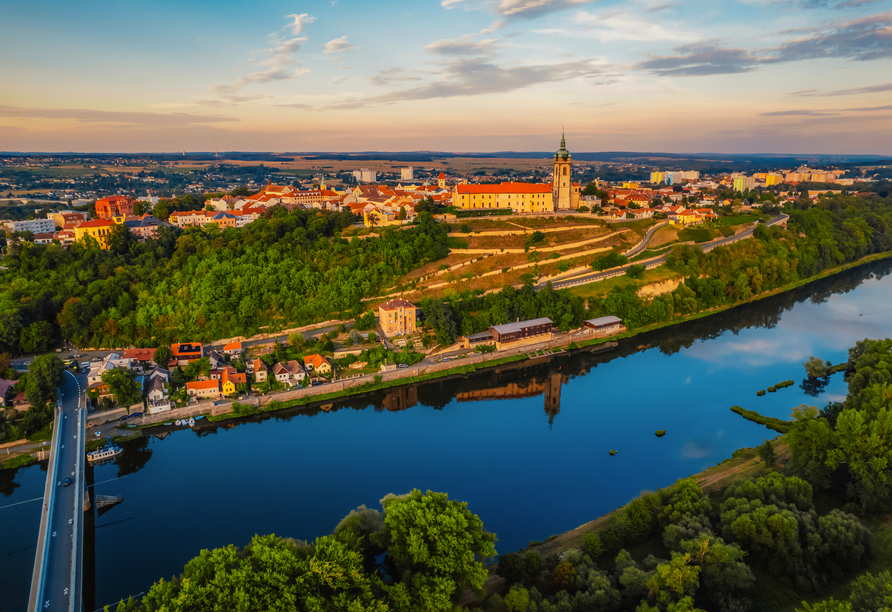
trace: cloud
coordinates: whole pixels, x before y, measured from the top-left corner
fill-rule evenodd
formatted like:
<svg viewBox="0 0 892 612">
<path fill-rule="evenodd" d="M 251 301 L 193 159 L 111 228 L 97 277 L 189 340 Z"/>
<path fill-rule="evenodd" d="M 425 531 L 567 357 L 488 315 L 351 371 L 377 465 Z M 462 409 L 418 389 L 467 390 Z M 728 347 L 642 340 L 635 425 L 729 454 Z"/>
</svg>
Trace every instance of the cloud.
<svg viewBox="0 0 892 612">
<path fill-rule="evenodd" d="M 345 35 L 339 38 L 334 39 L 326 43 L 322 48 L 325 54 L 334 54 L 357 49 L 357 47 L 351 46 L 347 39 L 349 35 Z"/>
<path fill-rule="evenodd" d="M 574 19 L 578 23 L 585 26 L 584 30 L 567 31 L 564 35 L 590 37 L 593 33 L 601 42 L 618 40 L 627 41 L 643 41 L 647 42 L 659 40 L 676 41 L 692 41 L 700 37 L 692 35 L 679 24 L 650 22 L 643 20 L 639 14 L 633 13 L 614 12 L 606 15 L 601 15 L 580 9 Z"/>
<path fill-rule="evenodd" d="M 442 0 L 441 5 L 445 9 L 449 10 L 462 3 L 467 1 L 465 0 Z"/>
<path fill-rule="evenodd" d="M 113 111 L 61 108 L 28 108 L 0 105 L 0 118 L 29 118 L 71 120 L 89 124 L 114 124 L 125 127 L 157 128 L 188 127 L 213 123 L 238 121 L 237 119 L 220 115 L 203 115 L 187 113 L 164 113 L 142 112 Z"/>
<path fill-rule="evenodd" d="M 850 111 L 867 112 L 892 110 L 892 105 L 886 105 L 884 106 L 866 107 L 854 108 L 844 109 Z"/>
<path fill-rule="evenodd" d="M 678 4 L 672 3 L 665 3 L 651 7 L 646 10 L 647 13 L 652 13 L 670 9 L 675 8 L 679 5 Z"/>
<path fill-rule="evenodd" d="M 399 82 L 414 81 L 419 81 L 423 79 L 419 76 L 416 76 L 400 68 L 393 67 L 383 70 L 379 70 L 377 75 L 370 78 L 369 83 L 374 86 L 381 86 Z"/>
<path fill-rule="evenodd" d="M 804 110 L 795 110 L 779 111 L 765 112 L 761 113 L 761 116 L 771 117 L 774 116 L 831 116 L 836 113 L 822 111 L 808 110 L 802 109 Z"/>
<path fill-rule="evenodd" d="M 877 85 L 846 89 L 827 92 L 822 92 L 813 89 L 794 92 L 787 95 L 810 97 L 814 96 L 823 97 L 856 95 L 881 92 L 892 91 L 892 83 L 886 83 Z"/>
<path fill-rule="evenodd" d="M 838 58 L 856 61 L 865 61 L 892 57 L 892 11 L 840 24 L 832 24 L 824 28 L 813 29 L 814 36 L 788 42 L 776 47 L 763 50 L 770 57 L 766 61 L 774 63 L 826 58 Z"/>
<path fill-rule="evenodd" d="M 658 56 L 638 63 L 633 67 L 649 71 L 658 76 L 697 76 L 740 73 L 753 70 L 760 61 L 747 50 L 740 48 L 720 48 L 713 40 L 705 42 L 680 46 L 675 48 L 677 55 L 671 56 Z"/>
<path fill-rule="evenodd" d="M 286 25 L 284 29 L 290 29 L 293 35 L 297 35 L 303 33 L 305 26 L 310 23 L 316 21 L 316 18 L 306 13 L 301 14 L 291 14 L 286 16 L 286 19 L 292 19 L 292 23 Z"/>
<path fill-rule="evenodd" d="M 491 50 L 502 39 L 486 39 L 475 42 L 473 34 L 468 34 L 457 38 L 449 39 L 442 39 L 429 44 L 424 47 L 425 50 L 442 55 L 473 55 L 484 54 Z"/>
<path fill-rule="evenodd" d="M 834 22 L 819 28 L 798 28 L 797 33 L 808 33 L 813 35 L 775 46 L 759 49 L 754 52 L 743 48 L 724 48 L 716 41 L 707 41 L 675 47 L 676 55 L 658 56 L 638 63 L 634 66 L 660 76 L 696 76 L 748 72 L 761 65 L 820 59 L 843 59 L 853 61 L 867 61 L 892 57 L 892 11 L 843 23 Z M 819 95 L 810 89 L 793 95 Z"/>
<path fill-rule="evenodd" d="M 591 3 L 600 1 L 602 0 L 499 0 L 495 8 L 496 12 L 506 18 L 528 18 L 537 17 L 552 12 L 564 10 Z"/>
<path fill-rule="evenodd" d="M 503 67 L 491 63 L 483 58 L 457 59 L 443 69 L 444 78 L 422 86 L 366 98 L 345 100 L 331 108 L 352 109 L 375 105 L 394 103 L 404 101 L 473 96 L 512 91 L 543 83 L 569 80 L 575 78 L 602 75 L 604 71 L 589 60 L 580 60 L 556 64 Z"/>
</svg>

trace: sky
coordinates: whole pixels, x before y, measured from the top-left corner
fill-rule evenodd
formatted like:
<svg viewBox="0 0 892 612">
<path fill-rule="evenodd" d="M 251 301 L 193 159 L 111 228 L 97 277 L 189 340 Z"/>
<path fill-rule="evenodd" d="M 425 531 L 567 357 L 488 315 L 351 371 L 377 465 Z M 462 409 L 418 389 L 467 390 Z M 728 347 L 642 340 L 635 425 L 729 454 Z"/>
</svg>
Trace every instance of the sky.
<svg viewBox="0 0 892 612">
<path fill-rule="evenodd" d="M 0 1 L 0 151 L 160 152 L 219 151 L 547 151 L 557 149 L 563 128 L 571 151 L 662 151 L 666 152 L 892 154 L 892 0 L 598 0 L 336 0 L 312 1 L 156 0 L 136 3 L 104 0 L 44 0 L 39 3 Z"/>
</svg>

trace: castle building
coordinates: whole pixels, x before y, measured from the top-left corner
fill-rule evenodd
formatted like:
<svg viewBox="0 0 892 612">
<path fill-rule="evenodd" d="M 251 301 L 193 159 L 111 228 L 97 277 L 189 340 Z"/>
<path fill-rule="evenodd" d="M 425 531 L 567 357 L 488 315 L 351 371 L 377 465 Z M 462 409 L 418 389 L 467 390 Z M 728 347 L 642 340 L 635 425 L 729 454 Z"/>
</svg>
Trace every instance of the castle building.
<svg viewBox="0 0 892 612">
<path fill-rule="evenodd" d="M 555 153 L 554 160 L 553 189 L 553 199 L 555 210 L 576 210 L 579 206 L 580 187 L 572 181 L 572 156 L 566 148 L 566 141 L 563 133 L 559 150 Z"/>
<path fill-rule="evenodd" d="M 580 205 L 580 187 L 572 181 L 572 159 L 562 134 L 560 148 L 554 155 L 554 178 L 552 183 L 534 183 L 504 182 L 498 185 L 488 184 L 458 184 L 453 189 L 453 206 L 464 209 L 510 208 L 516 213 L 539 213 L 578 209 Z M 446 185 L 443 174 L 442 185 Z"/>
</svg>

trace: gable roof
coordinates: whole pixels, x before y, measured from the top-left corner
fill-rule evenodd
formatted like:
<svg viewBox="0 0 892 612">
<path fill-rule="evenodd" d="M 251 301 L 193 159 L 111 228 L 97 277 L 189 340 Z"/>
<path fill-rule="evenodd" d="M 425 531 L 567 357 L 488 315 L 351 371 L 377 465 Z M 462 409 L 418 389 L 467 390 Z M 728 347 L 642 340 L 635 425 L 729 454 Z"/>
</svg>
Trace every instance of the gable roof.
<svg viewBox="0 0 892 612">
<path fill-rule="evenodd" d="M 202 355 L 202 345 L 197 343 L 173 343 L 171 347 L 172 354 L 176 357 L 185 356 L 183 357 L 198 355 Z"/>
<path fill-rule="evenodd" d="M 203 381 L 188 382 L 186 385 L 187 389 L 203 390 L 208 389 L 219 389 L 219 381 L 215 379 L 211 379 Z"/>
<path fill-rule="evenodd" d="M 122 359 L 134 359 L 138 361 L 148 361 L 153 359 L 154 355 L 155 349 L 151 348 L 134 348 L 130 349 L 124 350 L 121 356 Z"/>
<path fill-rule="evenodd" d="M 322 356 L 318 354 L 310 355 L 304 357 L 304 364 L 308 365 L 312 365 L 315 370 L 320 366 L 324 364 L 330 365 L 327 359 Z"/>
<path fill-rule="evenodd" d="M 242 343 L 240 342 L 232 342 L 227 344 L 223 347 L 224 353 L 225 351 L 234 350 L 241 350 L 242 348 Z"/>
<path fill-rule="evenodd" d="M 521 183 L 519 182 L 503 182 L 499 184 L 484 184 L 474 185 L 468 184 L 455 186 L 457 194 L 488 194 L 492 193 L 499 194 L 530 193 L 552 193 L 552 184 Z"/>
<path fill-rule="evenodd" d="M 387 311 L 392 310 L 396 310 L 400 308 L 413 308 L 416 306 L 409 301 L 402 299 L 393 299 L 379 305 L 379 308 Z"/>
</svg>

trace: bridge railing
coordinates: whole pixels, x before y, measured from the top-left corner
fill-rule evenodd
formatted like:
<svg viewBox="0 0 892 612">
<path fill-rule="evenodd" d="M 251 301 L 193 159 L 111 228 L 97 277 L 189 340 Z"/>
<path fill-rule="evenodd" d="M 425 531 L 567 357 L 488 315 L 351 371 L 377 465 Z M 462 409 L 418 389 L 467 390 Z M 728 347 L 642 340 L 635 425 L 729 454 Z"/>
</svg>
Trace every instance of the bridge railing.
<svg viewBox="0 0 892 612">
<path fill-rule="evenodd" d="M 82 607 L 81 600 L 82 583 L 83 533 L 82 516 L 84 512 L 84 498 L 85 472 L 84 468 L 85 454 L 85 422 L 87 410 L 85 402 L 86 395 L 82 395 L 78 401 L 78 408 L 77 451 L 75 469 L 75 498 L 74 503 L 71 572 L 69 603 L 69 612 L 81 612 Z"/>
<path fill-rule="evenodd" d="M 40 601 L 43 594 L 46 577 L 46 567 L 50 538 L 47 532 L 52 523 L 56 485 L 58 456 L 57 450 L 59 446 L 61 431 L 61 400 L 57 400 L 54 411 L 54 421 L 52 441 L 50 450 L 44 498 L 44 508 L 42 513 L 30 593 L 28 608 L 29 612 L 37 612 L 42 609 Z"/>
</svg>

